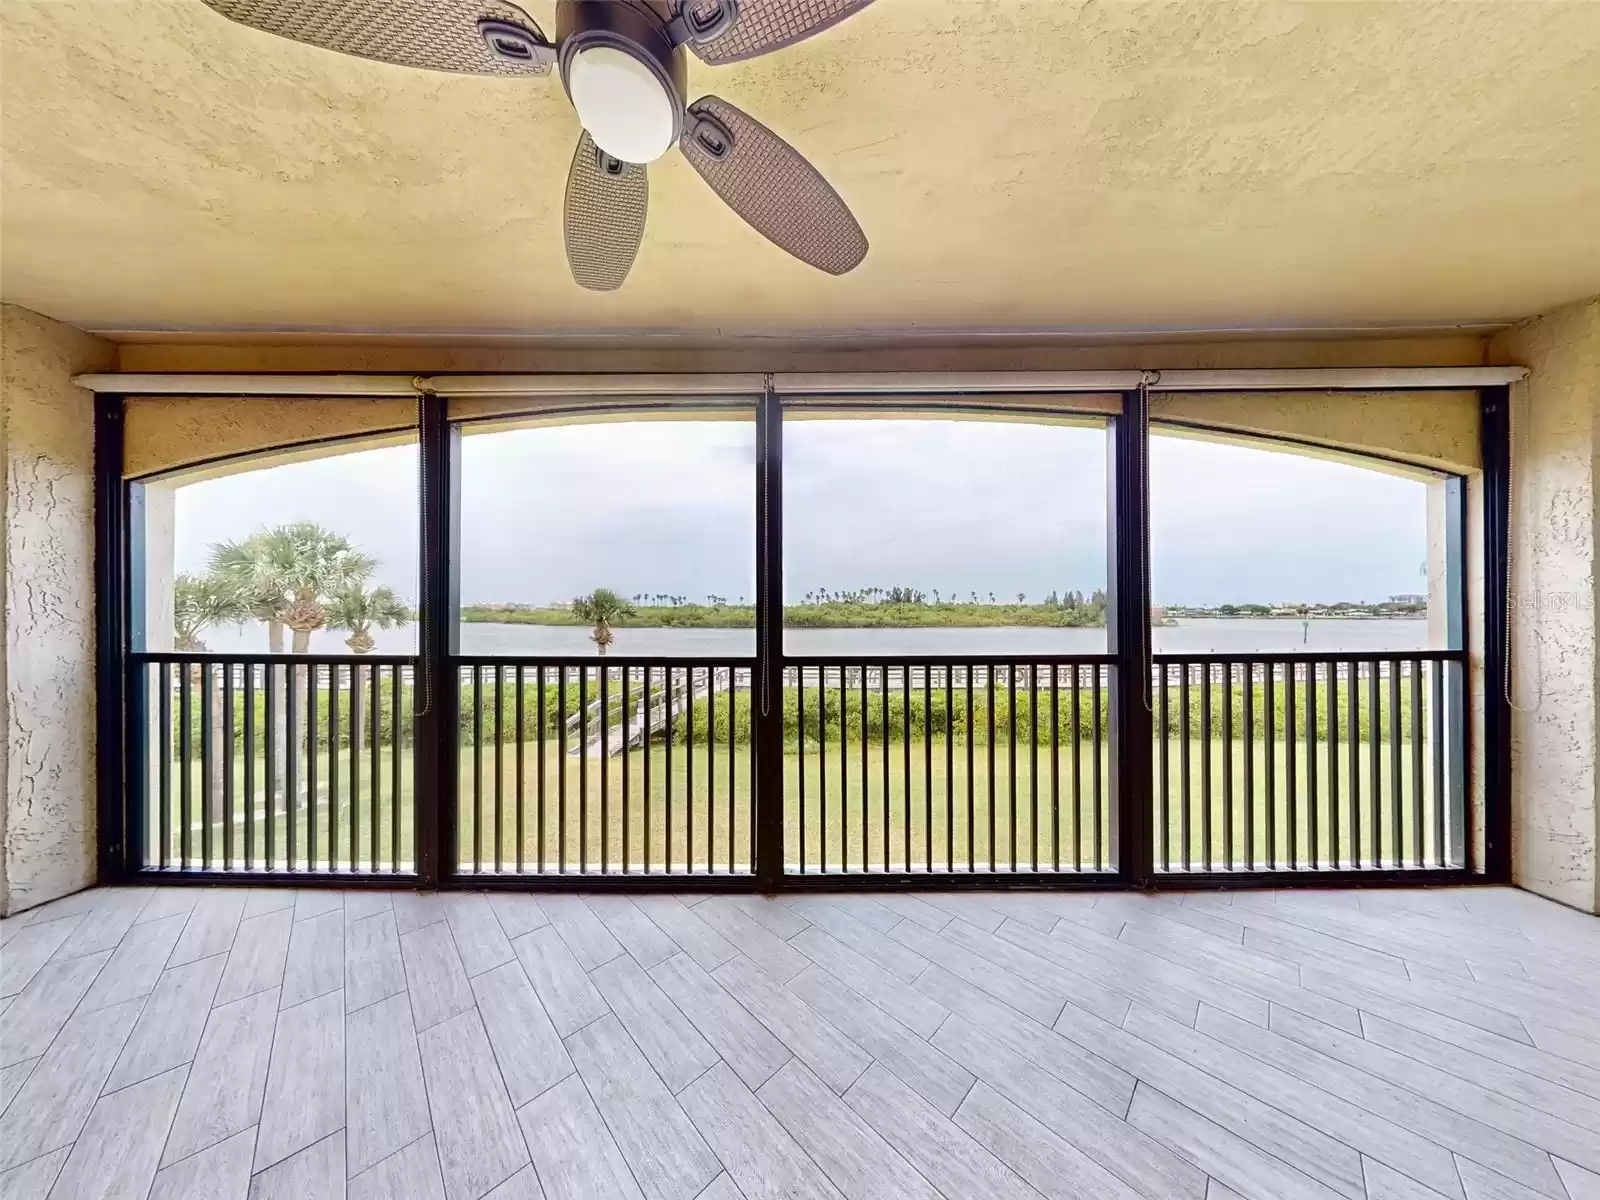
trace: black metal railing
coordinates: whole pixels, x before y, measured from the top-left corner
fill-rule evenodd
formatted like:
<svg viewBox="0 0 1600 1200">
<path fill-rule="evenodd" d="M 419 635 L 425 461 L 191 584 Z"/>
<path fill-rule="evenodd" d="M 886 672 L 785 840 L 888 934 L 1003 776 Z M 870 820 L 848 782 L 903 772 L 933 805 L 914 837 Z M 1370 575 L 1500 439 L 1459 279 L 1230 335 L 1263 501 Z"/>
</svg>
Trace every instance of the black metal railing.
<svg viewBox="0 0 1600 1200">
<path fill-rule="evenodd" d="M 1113 658 L 1108 655 L 999 660 L 936 658 L 787 658 L 783 676 L 785 861 L 788 874 L 944 874 L 1105 872 L 1114 868 L 1110 719 Z"/>
<path fill-rule="evenodd" d="M 1157 873 L 1424 869 L 1460 867 L 1464 862 L 1464 655 L 1458 650 L 1372 654 L 1156 655 L 1153 676 L 1154 789 L 1154 860 Z"/>
<path fill-rule="evenodd" d="M 141 653 L 129 656 L 130 762 L 129 789 L 134 801 L 130 828 L 138 849 L 135 858 L 146 870 L 221 873 L 275 873 L 412 874 L 417 831 L 413 789 L 412 679 L 415 660 L 411 657 Z"/>
<path fill-rule="evenodd" d="M 734 659 L 460 659 L 459 663 L 461 739 L 454 862 L 457 874 L 672 876 L 751 873 L 753 860 L 752 661 Z"/>
</svg>

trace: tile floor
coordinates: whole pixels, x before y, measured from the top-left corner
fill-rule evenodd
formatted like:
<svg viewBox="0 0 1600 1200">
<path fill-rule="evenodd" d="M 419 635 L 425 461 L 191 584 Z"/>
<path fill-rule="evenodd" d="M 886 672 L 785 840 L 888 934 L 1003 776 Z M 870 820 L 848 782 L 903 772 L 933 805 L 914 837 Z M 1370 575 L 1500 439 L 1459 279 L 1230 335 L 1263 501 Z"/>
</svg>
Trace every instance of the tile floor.
<svg viewBox="0 0 1600 1200">
<path fill-rule="evenodd" d="M 0 923 L 0 1195 L 9 1200 L 321 1200 L 569 1200 L 1104 1198 L 1108 1200 L 1597 1200 L 1600 1196 L 1600 922 L 1512 890 L 1215 893 L 1159 896 L 1029 893 L 796 895 L 772 898 L 135 888 L 93 890 Z"/>
</svg>

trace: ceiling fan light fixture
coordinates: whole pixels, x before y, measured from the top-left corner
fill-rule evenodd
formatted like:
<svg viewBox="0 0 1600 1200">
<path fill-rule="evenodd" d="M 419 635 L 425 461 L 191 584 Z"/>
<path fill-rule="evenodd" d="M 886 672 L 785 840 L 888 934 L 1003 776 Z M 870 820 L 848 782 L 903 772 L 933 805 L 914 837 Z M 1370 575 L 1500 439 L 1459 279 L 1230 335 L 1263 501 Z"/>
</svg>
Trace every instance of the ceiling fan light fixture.
<svg viewBox="0 0 1600 1200">
<path fill-rule="evenodd" d="M 597 44 L 578 51 L 566 64 L 566 86 L 580 121 L 601 150 L 625 162 L 646 163 L 657 160 L 676 143 L 681 124 L 682 105 L 652 66 L 621 47 Z"/>
</svg>

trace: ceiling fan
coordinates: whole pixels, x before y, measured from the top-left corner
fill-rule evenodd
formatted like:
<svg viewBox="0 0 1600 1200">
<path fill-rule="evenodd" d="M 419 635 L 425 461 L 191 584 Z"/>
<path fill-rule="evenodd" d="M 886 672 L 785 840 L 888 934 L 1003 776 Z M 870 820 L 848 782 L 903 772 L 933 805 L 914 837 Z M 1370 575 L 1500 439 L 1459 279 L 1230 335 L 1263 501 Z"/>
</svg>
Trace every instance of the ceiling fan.
<svg viewBox="0 0 1600 1200">
<path fill-rule="evenodd" d="M 520 8 L 503 0 L 203 0 L 211 8 L 240 24 L 341 53 L 403 66 L 491 76 L 538 76 L 557 68 L 583 129 L 570 166 L 565 193 L 564 230 L 568 261 L 576 282 L 591 290 L 614 290 L 626 279 L 642 241 L 648 205 L 647 165 L 676 145 L 708 185 L 743 219 L 781 249 L 823 271 L 839 276 L 859 265 L 869 248 L 866 237 L 844 201 L 809 162 L 774 133 L 726 100 L 710 94 L 687 104 L 685 46 L 708 65 L 735 62 L 779 50 L 819 32 L 864 8 L 871 0 L 558 0 L 554 41 Z"/>
</svg>

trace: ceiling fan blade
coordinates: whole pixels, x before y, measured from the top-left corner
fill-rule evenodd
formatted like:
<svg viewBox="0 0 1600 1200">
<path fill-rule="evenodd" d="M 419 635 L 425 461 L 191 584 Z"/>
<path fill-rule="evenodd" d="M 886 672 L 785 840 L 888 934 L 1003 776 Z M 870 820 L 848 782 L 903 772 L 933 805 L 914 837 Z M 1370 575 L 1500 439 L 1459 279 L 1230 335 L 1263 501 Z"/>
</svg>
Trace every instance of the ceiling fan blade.
<svg viewBox="0 0 1600 1200">
<path fill-rule="evenodd" d="M 549 74 L 555 54 L 536 23 L 520 8 L 503 0 L 203 0 L 210 8 L 238 23 L 293 40 L 349 55 L 397 65 L 469 74 L 517 76 Z M 492 22 L 499 32 L 500 55 L 492 52 L 479 22 Z"/>
<path fill-rule="evenodd" d="M 832 26 L 864 8 L 872 0 L 738 0 L 735 19 L 724 32 L 702 43 L 691 40 L 689 44 L 696 55 L 709 64 L 729 63 L 762 55 L 801 41 Z M 715 21 L 723 0 L 683 0 L 680 8 L 692 29 L 698 21 L 702 26 Z"/>
<path fill-rule="evenodd" d="M 738 215 L 773 243 L 799 259 L 830 274 L 841 275 L 855 268 L 867 254 L 868 242 L 858 222 L 838 194 L 805 158 L 764 126 L 725 100 L 707 95 L 689 106 L 679 146 L 696 171 Z"/>
<path fill-rule="evenodd" d="M 582 133 L 569 172 L 564 201 L 564 232 L 567 257 L 575 281 L 588 290 L 614 290 L 624 282 L 635 260 L 645 228 L 648 205 L 648 179 L 645 165 L 622 162 L 599 152 L 588 132 Z"/>
</svg>

